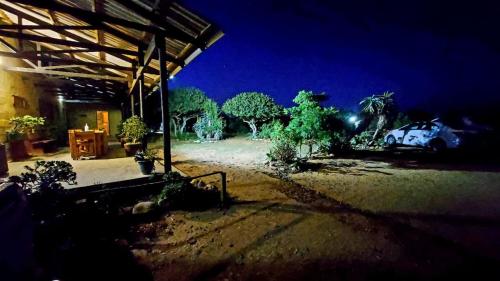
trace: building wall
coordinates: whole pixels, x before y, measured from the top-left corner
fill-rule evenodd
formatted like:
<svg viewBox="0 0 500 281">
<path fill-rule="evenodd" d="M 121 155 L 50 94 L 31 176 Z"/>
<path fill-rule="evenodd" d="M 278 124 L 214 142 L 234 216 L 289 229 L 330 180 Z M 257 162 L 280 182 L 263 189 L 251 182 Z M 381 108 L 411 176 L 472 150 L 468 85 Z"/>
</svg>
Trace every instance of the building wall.
<svg viewBox="0 0 500 281">
<path fill-rule="evenodd" d="M 108 111 L 109 115 L 110 137 L 113 139 L 118 132 L 117 127 L 119 123 L 122 119 L 122 114 L 120 108 L 110 105 L 100 104 L 78 103 L 65 103 L 65 109 L 67 117 L 68 129 L 84 129 L 85 124 L 89 124 L 88 125 L 90 129 L 96 129 L 97 125 L 97 111 Z"/>
<path fill-rule="evenodd" d="M 1 65 L 18 66 L 27 67 L 20 59 L 0 57 L 0 142 L 6 142 L 6 131 L 10 129 L 9 121 L 10 117 L 27 115 L 38 116 L 44 116 L 40 113 L 39 98 L 43 94 L 40 89 L 35 88 L 36 77 L 30 74 L 24 74 L 17 72 L 12 72 L 6 71 L 1 68 Z M 0 51 L 9 51 L 4 46 L 0 44 Z"/>
</svg>

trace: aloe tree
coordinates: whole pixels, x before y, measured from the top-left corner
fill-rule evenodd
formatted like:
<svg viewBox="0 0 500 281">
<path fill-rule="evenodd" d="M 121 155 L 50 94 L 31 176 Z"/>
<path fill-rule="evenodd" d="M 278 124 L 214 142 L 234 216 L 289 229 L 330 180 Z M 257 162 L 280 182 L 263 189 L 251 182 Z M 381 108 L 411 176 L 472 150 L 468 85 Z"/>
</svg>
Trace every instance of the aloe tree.
<svg viewBox="0 0 500 281">
<path fill-rule="evenodd" d="M 377 124 L 376 129 L 372 137 L 372 141 L 370 143 L 374 142 L 383 128 L 387 125 L 388 121 L 389 114 L 393 111 L 394 107 L 394 101 L 393 97 L 394 93 L 387 91 L 380 95 L 374 95 L 364 98 L 360 103 L 361 108 L 362 106 L 362 111 L 377 119 Z"/>
</svg>

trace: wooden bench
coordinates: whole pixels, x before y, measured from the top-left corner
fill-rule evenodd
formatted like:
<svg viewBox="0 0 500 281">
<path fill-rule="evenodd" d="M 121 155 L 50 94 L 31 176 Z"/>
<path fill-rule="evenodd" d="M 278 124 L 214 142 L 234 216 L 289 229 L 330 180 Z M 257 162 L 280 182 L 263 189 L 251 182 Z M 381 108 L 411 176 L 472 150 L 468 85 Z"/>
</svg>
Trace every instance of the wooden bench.
<svg viewBox="0 0 500 281">
<path fill-rule="evenodd" d="M 41 140 L 31 141 L 31 144 L 33 148 L 33 152 L 40 151 L 43 153 L 48 153 L 53 152 L 57 150 L 57 143 L 55 139 L 43 139 Z"/>
</svg>

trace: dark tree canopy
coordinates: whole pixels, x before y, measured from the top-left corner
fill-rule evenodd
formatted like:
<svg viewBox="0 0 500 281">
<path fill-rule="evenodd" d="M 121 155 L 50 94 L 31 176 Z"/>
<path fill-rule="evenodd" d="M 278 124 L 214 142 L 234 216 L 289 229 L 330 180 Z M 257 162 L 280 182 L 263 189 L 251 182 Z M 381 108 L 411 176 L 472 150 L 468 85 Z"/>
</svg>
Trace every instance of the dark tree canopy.
<svg viewBox="0 0 500 281">
<path fill-rule="evenodd" d="M 178 88 L 171 91 L 169 97 L 169 110 L 173 120 L 174 129 L 174 133 L 177 134 L 177 131 L 184 133 L 186 126 L 187 122 L 191 119 L 198 117 L 202 112 L 204 108 L 204 104 L 208 99 L 204 92 L 198 88 L 190 87 L 185 88 Z"/>
<path fill-rule="evenodd" d="M 282 108 L 274 102 L 274 100 L 269 96 L 262 93 L 254 92 L 244 92 L 246 93 L 241 93 L 225 102 L 222 108 L 225 113 L 239 118 L 249 125 L 252 130 L 252 135 L 254 139 L 257 135 L 257 124 L 268 121 L 281 115 L 282 113 Z"/>
</svg>

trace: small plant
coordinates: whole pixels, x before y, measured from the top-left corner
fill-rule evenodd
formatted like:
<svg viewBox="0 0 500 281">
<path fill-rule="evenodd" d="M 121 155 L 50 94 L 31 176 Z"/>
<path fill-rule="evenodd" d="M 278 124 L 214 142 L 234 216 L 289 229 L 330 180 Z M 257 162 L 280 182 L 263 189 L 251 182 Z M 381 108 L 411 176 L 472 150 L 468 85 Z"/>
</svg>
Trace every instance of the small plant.
<svg viewBox="0 0 500 281">
<path fill-rule="evenodd" d="M 74 185 L 76 184 L 76 175 L 71 164 L 64 161 L 42 161 L 40 160 L 35 162 L 34 167 L 24 166 L 27 171 L 18 176 L 10 177 L 10 181 L 14 182 L 20 185 L 27 194 L 35 194 L 37 193 L 42 195 L 48 193 L 59 191 L 63 189 L 63 183 Z"/>
<path fill-rule="evenodd" d="M 209 100 L 205 104 L 204 108 L 204 112 L 200 118 L 199 117 L 194 127 L 195 132 L 200 141 L 217 141 L 222 139 L 223 134 L 223 130 L 225 126 L 225 122 L 220 116 L 220 111 L 217 105 L 214 101 Z"/>
<path fill-rule="evenodd" d="M 123 134 L 126 138 L 131 140 L 132 143 L 140 143 L 145 136 L 147 135 L 148 131 L 148 129 L 146 125 L 139 116 L 133 116 L 124 121 L 123 126 Z"/>
<path fill-rule="evenodd" d="M 160 160 L 160 158 L 156 155 L 158 155 L 158 151 L 157 150 L 153 150 L 145 149 L 147 150 L 142 150 L 137 152 L 134 157 L 134 159 L 136 162 L 143 161 L 151 161 Z"/>
<path fill-rule="evenodd" d="M 219 194 L 217 188 L 199 188 L 191 183 L 188 178 L 182 177 L 178 172 L 168 172 L 164 177 L 166 184 L 156 199 L 157 204 L 167 206 L 171 208 L 190 209 L 199 209 L 211 207 L 216 205 L 219 198 Z"/>
<path fill-rule="evenodd" d="M 76 185 L 76 174 L 73 170 L 73 167 L 68 162 L 62 161 L 36 161 L 34 167 L 24 166 L 27 171 L 18 176 L 13 176 L 9 178 L 10 181 L 17 184 L 22 187 L 23 191 L 26 193 L 33 211 L 34 220 L 42 221 L 53 220 L 62 216 L 72 209 L 72 201 L 67 199 L 64 192 L 63 184 Z"/>
<path fill-rule="evenodd" d="M 156 155 L 158 154 L 157 150 L 152 150 L 144 149 L 146 150 L 141 150 L 135 153 L 134 158 L 134 159 L 138 164 L 142 173 L 145 175 L 150 175 L 155 169 L 155 161 L 161 159 Z"/>
<path fill-rule="evenodd" d="M 269 160 L 277 162 L 281 164 L 291 164 L 296 160 L 297 154 L 296 146 L 290 139 L 286 138 L 278 139 L 273 140 L 271 149 L 268 154 Z"/>
</svg>

